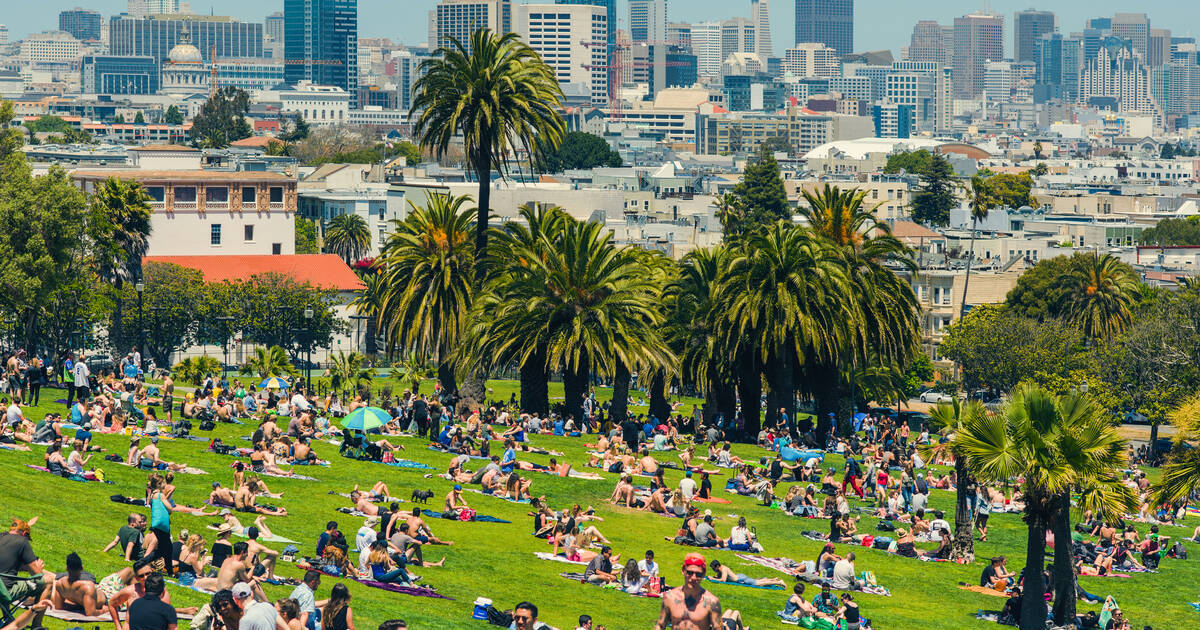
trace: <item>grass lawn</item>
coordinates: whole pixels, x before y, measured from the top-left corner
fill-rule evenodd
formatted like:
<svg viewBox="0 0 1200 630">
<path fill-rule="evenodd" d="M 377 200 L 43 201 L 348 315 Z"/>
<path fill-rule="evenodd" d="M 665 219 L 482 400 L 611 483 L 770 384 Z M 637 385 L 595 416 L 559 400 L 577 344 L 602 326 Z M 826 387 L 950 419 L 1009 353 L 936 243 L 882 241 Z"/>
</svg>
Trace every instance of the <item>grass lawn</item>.
<svg viewBox="0 0 1200 630">
<path fill-rule="evenodd" d="M 454 601 L 407 597 L 349 582 L 357 628 L 368 630 L 387 619 L 403 618 L 414 628 L 486 628 L 486 623 L 470 620 L 473 599 L 486 596 L 505 609 L 526 598 L 542 608 L 541 620 L 560 628 L 573 628 L 578 614 L 586 613 L 609 628 L 646 628 L 653 624 L 660 602 L 570 582 L 557 574 L 583 568 L 535 559 L 532 552 L 550 549 L 532 536 L 528 507 L 467 492 L 466 498 L 479 512 L 510 520 L 511 524 L 429 521 L 436 536 L 456 542 L 453 546 L 427 548 L 427 559 L 447 558 L 446 567 L 414 570 Z M 73 482 L 28 469 L 25 464 L 42 463 L 37 447 L 30 453 L 0 450 L 5 516 L 41 517 L 33 532 L 34 548 L 52 570 L 62 570 L 66 554 L 78 550 L 87 569 L 101 577 L 123 566 L 115 551 L 103 556 L 99 551 L 112 539 L 131 507 L 110 502 L 110 494 L 141 496 L 144 491 L 146 473 L 93 458 L 114 484 Z M 972 616 L 977 609 L 998 609 L 1003 600 L 956 589 L 957 582 L 976 583 L 985 564 L 924 563 L 858 548 L 857 570 L 872 570 L 893 597 L 857 596 L 863 613 L 878 628 L 952 629 L 990 626 Z M 350 502 L 328 491 L 348 492 L 353 485 L 385 480 L 394 495 L 406 499 L 414 488 L 434 490 L 429 507 L 437 510 L 451 483 L 439 478 L 423 478 L 421 472 L 338 458 L 335 446 L 321 443 L 314 448 L 333 466 L 299 469 L 320 481 L 266 479 L 272 490 L 285 496 L 270 502 L 287 507 L 290 516 L 267 519 L 274 532 L 301 542 L 301 551 L 310 555 L 326 520 L 337 520 L 351 540 L 362 520 L 333 511 Z M 566 479 L 534 473 L 533 494 L 546 496 L 556 510 L 577 503 L 595 506 L 605 521 L 597 524 L 623 558 L 640 558 L 646 549 L 654 549 L 670 585 L 678 585 L 681 559 L 689 550 L 662 539 L 673 535 L 680 521 L 605 504 L 617 476 L 604 473 L 605 481 Z M 1135 627 L 1177 628 L 1195 627 L 1200 618 L 1186 603 L 1200 598 L 1194 588 L 1200 580 L 1200 562 L 1164 559 L 1160 574 L 1136 574 L 1130 579 L 1082 577 L 1083 587 L 1096 595 L 1114 595 Z M 733 503 L 713 506 L 719 536 L 726 537 L 738 514 L 746 516 L 769 555 L 815 560 L 821 544 L 799 536 L 804 529 L 827 531 L 827 521 L 800 519 L 755 505 L 750 499 L 719 492 Z M 177 502 L 196 506 L 206 499 L 212 482 L 232 483 L 231 458 L 204 452 L 204 442 L 163 440 L 160 445 L 164 458 L 208 470 L 208 476 L 177 475 Z M 751 628 L 780 627 L 774 612 L 781 609 L 788 593 L 708 583 L 726 608 L 740 609 Z M 1018 514 L 992 514 L 990 542 L 976 544 L 977 556 L 1008 555 L 1010 570 L 1023 565 L 1025 530 Z M 538 436 L 533 443 L 563 453 L 579 469 L 586 460 L 584 440 Z M 409 457 L 444 470 L 450 457 L 427 449 L 424 441 L 405 438 Z M 707 552 L 737 571 L 756 577 L 784 575 L 739 560 L 729 551 Z M 183 528 L 214 538 L 204 526 L 218 519 L 172 514 L 173 535 Z M 212 434 L 236 445 L 253 427 L 221 424 Z M 187 589 L 169 586 L 176 605 L 201 605 L 205 596 Z M 111 452 L 124 454 L 128 440 L 120 436 L 99 436 L 96 441 Z M 931 503 L 952 518 L 954 494 L 935 490 Z M 48 410 L 65 408 L 45 401 L 62 392 L 43 389 L 43 405 L 25 412 L 36 419 Z M 495 398 L 507 398 L 515 382 L 490 382 Z M 739 444 L 734 449 L 742 458 L 758 458 L 765 450 Z M 1164 527 L 1164 534 L 1181 537 L 1200 521 L 1192 517 L 1187 529 Z M 270 598 L 286 597 L 291 587 L 265 587 Z M 281 565 L 280 574 L 299 578 L 301 572 L 291 565 Z M 335 579 L 325 577 L 317 597 L 326 597 Z M 874 530 L 874 518 L 863 517 L 859 531 Z M 527 459 L 544 465 L 550 457 L 533 455 Z M 678 482 L 680 472 L 668 471 L 668 483 Z M 66 625 L 48 618 L 48 627 L 56 630 Z M 841 458 L 831 456 L 826 463 L 841 467 Z M 714 486 L 721 487 L 725 478 L 715 477 Z M 852 550 L 842 544 L 839 554 Z"/>
</svg>

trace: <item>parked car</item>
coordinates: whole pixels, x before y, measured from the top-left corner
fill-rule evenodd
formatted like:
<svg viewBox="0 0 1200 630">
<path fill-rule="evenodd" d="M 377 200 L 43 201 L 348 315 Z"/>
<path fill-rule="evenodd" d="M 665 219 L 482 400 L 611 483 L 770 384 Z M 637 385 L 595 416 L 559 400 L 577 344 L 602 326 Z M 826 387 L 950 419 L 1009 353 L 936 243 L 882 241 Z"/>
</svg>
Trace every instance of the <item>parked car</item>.
<svg viewBox="0 0 1200 630">
<path fill-rule="evenodd" d="M 937 403 L 948 402 L 952 402 L 953 396 L 933 390 L 928 390 L 920 394 L 919 398 L 921 402 L 937 404 Z"/>
<path fill-rule="evenodd" d="M 898 414 L 896 419 L 897 423 L 907 423 L 911 431 L 920 431 L 928 427 L 931 419 L 930 415 L 922 412 L 910 411 L 903 411 Z"/>
<path fill-rule="evenodd" d="M 116 370 L 116 365 L 110 356 L 106 354 L 90 354 L 86 356 L 85 362 L 89 370 L 93 374 L 99 374 L 105 372 L 112 372 Z"/>
<path fill-rule="evenodd" d="M 1151 424 L 1149 419 L 1144 415 L 1135 411 L 1130 411 L 1125 414 L 1122 420 L 1123 423 L 1128 424 L 1134 424 L 1147 425 Z"/>
<path fill-rule="evenodd" d="M 887 417 L 894 420 L 897 416 L 897 411 L 889 407 L 873 407 L 868 410 L 870 415 L 878 417 Z"/>
</svg>

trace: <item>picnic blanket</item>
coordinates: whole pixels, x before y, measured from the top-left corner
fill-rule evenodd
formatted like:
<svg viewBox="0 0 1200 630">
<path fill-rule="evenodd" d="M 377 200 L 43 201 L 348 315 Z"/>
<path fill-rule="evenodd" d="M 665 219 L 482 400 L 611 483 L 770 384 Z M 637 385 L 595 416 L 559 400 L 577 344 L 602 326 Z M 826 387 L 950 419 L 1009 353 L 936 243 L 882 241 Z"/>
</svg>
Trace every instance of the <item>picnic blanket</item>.
<svg viewBox="0 0 1200 630">
<path fill-rule="evenodd" d="M 385 465 L 398 468 L 425 470 L 430 470 L 434 469 L 433 467 L 420 462 L 409 460 L 399 459 L 392 462 L 387 462 Z"/>
<path fill-rule="evenodd" d="M 732 502 L 728 499 L 719 497 L 702 498 L 695 495 L 691 501 L 698 502 L 706 503 L 723 504 L 728 504 Z"/>
<path fill-rule="evenodd" d="M 480 514 L 476 514 L 472 521 L 477 522 L 504 523 L 512 523 L 510 521 L 487 515 Z M 426 509 L 421 512 L 424 516 L 432 518 L 444 518 L 441 512 L 437 512 Z M 448 519 L 449 520 L 459 520 L 458 518 Z"/>
<path fill-rule="evenodd" d="M 89 616 L 81 613 L 50 608 L 43 613 L 47 616 L 70 623 L 112 623 L 111 617 L 107 612 L 102 615 Z M 193 618 L 192 614 L 176 613 L 179 619 L 189 620 Z M 122 621 L 127 619 L 127 611 L 120 611 L 119 614 Z"/>
<path fill-rule="evenodd" d="M 383 497 L 376 500 L 372 497 L 371 502 L 376 503 L 390 503 L 392 502 L 401 503 L 405 501 L 396 497 L 388 497 Z M 348 499 L 352 498 L 351 493 L 343 493 L 332 491 L 330 491 L 329 494 L 340 496 Z"/>
<path fill-rule="evenodd" d="M 876 549 L 872 546 L 870 547 L 860 544 L 843 543 L 857 547 L 874 549 L 878 551 L 899 557 L 918 560 L 925 562 L 950 562 L 949 559 L 938 558 L 930 556 L 918 556 L 914 558 L 909 556 L 904 556 L 898 553 L 880 549 Z M 828 542 L 828 539 L 818 532 L 804 531 L 801 535 L 811 540 L 822 542 Z"/>
<path fill-rule="evenodd" d="M 366 586 L 410 596 L 435 598 L 451 600 L 455 599 L 437 592 L 432 587 L 424 586 L 420 587 L 399 585 L 394 583 L 385 583 L 352 575 L 339 575 L 325 570 L 325 565 L 311 558 L 305 558 L 303 562 L 297 562 L 299 566 L 316 570 L 326 575 L 339 578 L 344 577 L 350 579 Z"/>
<path fill-rule="evenodd" d="M 1005 598 L 1010 597 L 1007 593 L 988 587 L 976 585 L 960 585 L 958 590 L 964 590 L 991 596 Z"/>
<path fill-rule="evenodd" d="M 100 480 L 90 480 L 81 476 L 72 474 L 72 475 L 61 478 L 79 482 L 96 482 Z M 27 467 L 45 473 L 52 473 L 49 469 L 43 466 L 30 464 L 26 464 Z M 113 484 L 109 480 L 102 483 Z M 54 476 L 60 476 L 59 474 Z"/>
<path fill-rule="evenodd" d="M 287 475 L 265 471 L 260 472 L 256 472 L 247 467 L 247 472 L 254 475 L 265 476 L 286 479 L 293 479 L 311 481 L 318 481 L 318 479 L 314 477 L 298 474 Z M 236 468 L 236 463 L 230 465 L 230 468 Z"/>
<path fill-rule="evenodd" d="M 573 561 L 561 555 L 557 555 L 547 552 L 534 552 L 534 555 L 540 559 L 545 560 L 577 565 L 586 565 L 587 563 L 579 561 Z"/>
<path fill-rule="evenodd" d="M 778 585 L 766 586 L 752 585 L 739 582 L 726 582 L 714 580 L 710 577 L 706 577 L 705 580 L 711 582 L 758 589 L 769 590 L 783 590 L 783 587 Z"/>
<path fill-rule="evenodd" d="M 468 488 L 467 491 L 477 494 L 494 498 L 498 498 L 509 502 L 526 504 L 530 503 L 530 499 L 514 499 L 507 497 L 501 497 L 494 494 L 485 492 L 479 489 L 472 488 Z"/>
<path fill-rule="evenodd" d="M 568 579 L 584 584 L 595 586 L 599 586 L 637 597 L 654 598 L 659 598 L 661 595 L 653 595 L 645 593 L 629 593 L 617 587 L 616 582 L 609 585 L 601 585 L 595 584 L 586 580 L 583 573 L 573 572 L 560 573 L 560 577 Z"/>
<path fill-rule="evenodd" d="M 797 571 L 805 574 L 810 567 L 786 557 L 780 557 L 770 558 L 742 553 L 738 553 L 734 556 L 744 560 L 791 575 L 797 575 Z M 884 596 L 891 596 L 890 589 L 875 583 L 873 574 L 863 573 L 861 592 Z M 815 572 L 809 575 L 816 577 Z"/>
</svg>

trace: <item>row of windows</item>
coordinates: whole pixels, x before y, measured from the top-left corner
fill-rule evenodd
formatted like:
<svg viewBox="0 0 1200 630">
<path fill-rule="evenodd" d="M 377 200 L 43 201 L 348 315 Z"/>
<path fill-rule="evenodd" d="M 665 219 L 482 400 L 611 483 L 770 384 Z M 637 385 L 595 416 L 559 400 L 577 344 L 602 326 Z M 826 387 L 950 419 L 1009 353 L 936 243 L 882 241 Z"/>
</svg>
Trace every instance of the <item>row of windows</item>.
<svg viewBox="0 0 1200 630">
<path fill-rule="evenodd" d="M 205 191 L 205 202 L 215 204 L 228 203 L 229 197 L 229 188 L 222 186 L 208 186 Z M 175 186 L 174 191 L 174 202 L 195 202 L 197 198 L 197 188 L 190 186 Z M 144 188 L 153 202 L 161 203 L 165 201 L 165 186 L 148 186 Z M 255 204 L 257 200 L 257 187 L 246 186 L 241 188 L 241 198 L 243 204 Z M 269 187 L 268 192 L 269 203 L 284 203 L 284 187 Z"/>
</svg>

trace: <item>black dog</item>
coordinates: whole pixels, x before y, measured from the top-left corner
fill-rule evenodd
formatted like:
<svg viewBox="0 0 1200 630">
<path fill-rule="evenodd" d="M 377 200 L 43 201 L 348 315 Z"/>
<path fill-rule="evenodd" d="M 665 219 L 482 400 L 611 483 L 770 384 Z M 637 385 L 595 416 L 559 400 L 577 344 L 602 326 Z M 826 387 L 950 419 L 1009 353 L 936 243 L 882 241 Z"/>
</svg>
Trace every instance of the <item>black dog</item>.
<svg viewBox="0 0 1200 630">
<path fill-rule="evenodd" d="M 434 494 L 431 490 L 424 490 L 414 489 L 412 492 L 411 499 L 414 503 L 418 502 L 423 504 L 427 504 L 429 498 L 432 498 Z"/>
</svg>

